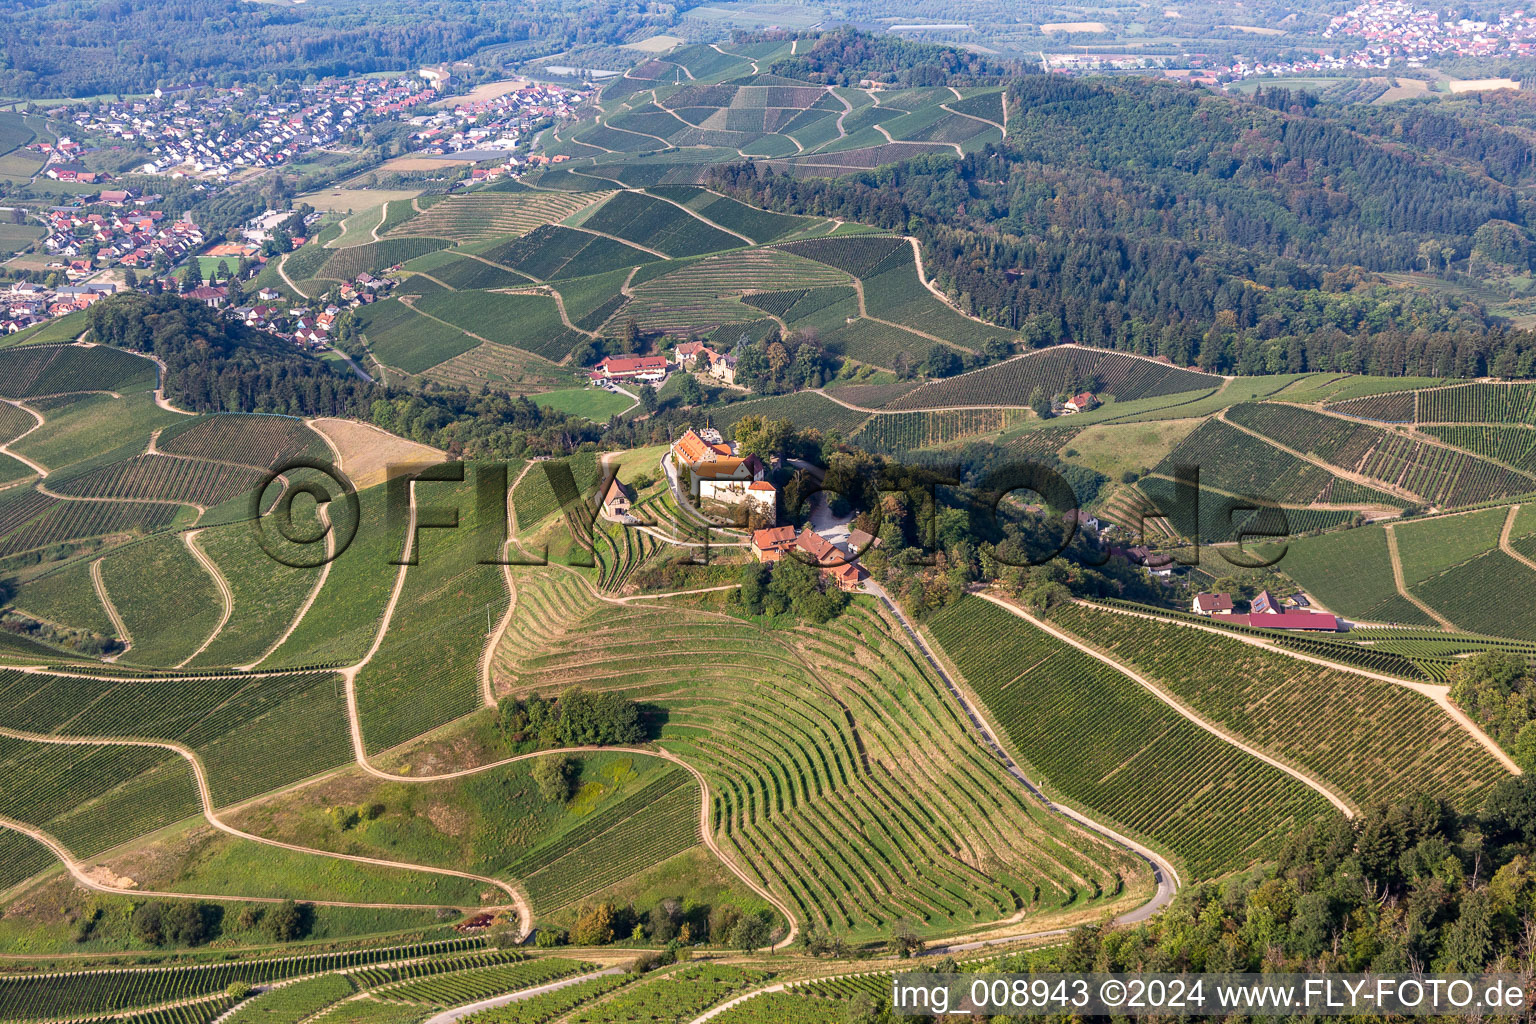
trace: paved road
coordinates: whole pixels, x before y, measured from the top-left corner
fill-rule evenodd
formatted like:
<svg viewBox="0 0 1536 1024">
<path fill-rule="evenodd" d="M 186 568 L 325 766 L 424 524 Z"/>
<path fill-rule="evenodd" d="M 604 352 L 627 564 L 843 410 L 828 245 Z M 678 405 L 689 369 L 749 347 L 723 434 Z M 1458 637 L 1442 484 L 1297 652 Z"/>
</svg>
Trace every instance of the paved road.
<svg viewBox="0 0 1536 1024">
<path fill-rule="evenodd" d="M 474 1013 L 529 999 L 600 977 L 624 973 L 623 968 L 613 967 L 602 971 L 569 977 L 532 988 L 483 1000 L 443 1011 L 427 1019 L 423 1024 L 451 1024 Z"/>
</svg>

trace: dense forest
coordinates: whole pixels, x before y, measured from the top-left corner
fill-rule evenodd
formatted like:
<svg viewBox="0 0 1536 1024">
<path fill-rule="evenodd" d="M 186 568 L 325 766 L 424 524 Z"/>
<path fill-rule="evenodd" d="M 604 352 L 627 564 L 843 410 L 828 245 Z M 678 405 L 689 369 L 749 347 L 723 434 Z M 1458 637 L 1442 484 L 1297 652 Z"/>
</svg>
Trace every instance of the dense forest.
<svg viewBox="0 0 1536 1024">
<path fill-rule="evenodd" d="M 553 53 L 579 43 L 620 41 L 644 25 L 671 23 L 670 14 L 612 0 L 593 4 L 556 0 L 432 0 L 401 6 L 358 0 L 328 0 L 323 5 L 295 6 L 225 0 L 0 0 L 0 22 L 7 27 L 0 45 L 0 95 L 29 97 L 86 96 L 115 92 L 148 92 L 160 85 L 194 82 L 223 85 L 271 74 L 279 78 L 357 74 L 452 61 L 496 47 Z M 692 6 L 685 1 L 666 5 L 668 11 Z"/>
<path fill-rule="evenodd" d="M 795 177 L 752 162 L 714 170 L 711 185 L 767 209 L 856 219 L 919 237 L 932 275 L 966 310 L 1023 333 L 1032 345 L 1071 340 L 1168 357 L 1179 364 L 1240 373 L 1334 370 L 1394 375 L 1530 375 L 1536 372 L 1536 336 L 1496 327 L 1476 303 L 1388 283 L 1381 272 L 1439 271 L 1474 254 L 1527 273 L 1533 256 L 1531 199 L 1519 188 L 1530 174 L 1530 150 L 1471 105 L 1463 106 L 1475 130 L 1461 141 L 1431 113 L 1408 107 L 1385 115 L 1355 115 L 1276 91 L 1248 100 L 1156 81 L 1067 79 L 1035 75 L 1015 79 L 1008 88 L 1008 142 L 962 158 L 935 154 L 835 179 Z M 1536 102 L 1514 99 L 1524 118 L 1536 119 Z"/>
<path fill-rule="evenodd" d="M 1486 970 L 1530 971 L 1536 959 L 1532 928 L 1536 878 L 1531 866 L 1536 850 L 1536 782 L 1526 775 L 1501 782 L 1490 792 L 1480 813 L 1462 816 L 1428 796 L 1414 795 L 1369 810 L 1351 822 L 1340 818 L 1304 829 L 1277 852 L 1276 862 L 1228 878 L 1185 888 L 1166 911 L 1134 929 L 1080 929 L 1047 963 L 1033 957 L 1034 970 L 1274 972 L 1314 970 L 1338 972 L 1478 972 Z M 1031 970 L 1024 958 L 992 968 Z"/>
</svg>

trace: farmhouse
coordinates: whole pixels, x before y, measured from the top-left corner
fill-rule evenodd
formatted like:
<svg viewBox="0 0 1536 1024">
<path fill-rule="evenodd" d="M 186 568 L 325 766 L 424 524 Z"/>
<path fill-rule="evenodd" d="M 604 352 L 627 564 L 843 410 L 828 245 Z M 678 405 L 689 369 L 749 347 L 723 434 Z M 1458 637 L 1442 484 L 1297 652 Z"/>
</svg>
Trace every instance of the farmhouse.
<svg viewBox="0 0 1536 1024">
<path fill-rule="evenodd" d="M 704 343 L 697 341 L 687 341 L 678 344 L 673 351 L 676 361 L 681 368 L 690 369 L 695 369 L 701 357 L 707 360 L 715 354 Z"/>
<path fill-rule="evenodd" d="M 1070 397 L 1063 403 L 1062 412 L 1069 415 L 1090 410 L 1099 404 L 1095 396 L 1090 392 L 1083 392 Z"/>
<path fill-rule="evenodd" d="M 1230 594 L 1222 593 L 1217 594 L 1201 593 L 1194 597 L 1191 610 L 1196 614 L 1209 616 L 1218 613 L 1231 613 L 1235 607 Z"/>
<path fill-rule="evenodd" d="M 751 547 L 755 558 L 760 562 L 772 564 L 777 561 L 796 545 L 796 531 L 794 526 L 786 525 L 754 531 L 751 541 Z"/>
<path fill-rule="evenodd" d="M 665 358 L 660 356 L 641 356 L 613 357 L 605 357 L 591 372 L 591 380 L 636 379 L 652 379 L 665 374 L 667 365 Z"/>
</svg>

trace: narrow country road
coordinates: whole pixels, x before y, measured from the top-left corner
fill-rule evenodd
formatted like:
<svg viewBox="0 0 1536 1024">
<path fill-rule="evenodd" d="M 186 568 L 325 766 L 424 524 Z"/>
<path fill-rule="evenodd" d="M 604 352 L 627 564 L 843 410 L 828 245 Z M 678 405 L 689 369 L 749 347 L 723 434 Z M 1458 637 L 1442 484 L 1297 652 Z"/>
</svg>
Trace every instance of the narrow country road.
<svg viewBox="0 0 1536 1024">
<path fill-rule="evenodd" d="M 984 715 L 970 702 L 898 605 L 882 587 L 871 579 L 864 585 L 893 616 L 959 705 L 965 716 L 986 747 L 1000 760 L 1005 770 L 1045 807 L 1142 858 L 1150 868 L 1157 888 L 1151 900 L 1139 907 L 1115 918 L 1115 923 L 1128 924 L 1146 920 L 1169 904 L 1182 883 L 1176 869 L 1161 854 L 1097 822 L 1080 812 L 1052 801 L 1029 779 L 1005 750 Z M 1053 929 L 1045 932 L 1028 932 L 1001 938 L 952 944 L 930 950 L 935 953 L 955 952 L 1013 941 L 1031 936 L 1065 934 L 1068 929 Z"/>
<path fill-rule="evenodd" d="M 426 1019 L 422 1024 L 451 1024 L 472 1014 L 526 1000 L 599 978 L 625 973 L 622 967 L 612 967 L 604 970 L 573 976 L 516 992 L 493 997 L 442 1011 Z"/>
</svg>

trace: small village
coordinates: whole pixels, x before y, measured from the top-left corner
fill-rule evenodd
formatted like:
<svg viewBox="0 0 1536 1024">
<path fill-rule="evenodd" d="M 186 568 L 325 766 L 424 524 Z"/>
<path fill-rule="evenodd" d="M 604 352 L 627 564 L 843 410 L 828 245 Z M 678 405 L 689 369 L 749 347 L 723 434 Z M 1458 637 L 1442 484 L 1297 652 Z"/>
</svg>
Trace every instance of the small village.
<svg viewBox="0 0 1536 1024">
<path fill-rule="evenodd" d="M 240 179 L 249 171 L 283 166 L 343 140 L 350 129 L 373 120 L 397 118 L 420 105 L 438 99 L 436 83 L 416 74 L 389 78 L 327 78 L 313 84 L 289 87 L 293 98 L 243 87 L 223 89 L 191 85 L 157 90 L 153 97 L 85 105 L 48 112 L 49 116 L 69 121 L 81 136 L 146 154 L 144 162 L 126 169 L 125 173 L 162 175 L 175 178 L 196 176 L 217 181 Z M 79 145 L 62 138 L 56 148 L 41 142 L 37 148 L 51 158 L 44 173 L 61 180 L 97 180 L 71 157 Z"/>
<path fill-rule="evenodd" d="M 1529 57 L 1536 53 L 1536 20 L 1519 9 L 1504 14 L 1494 21 L 1475 20 L 1446 11 L 1420 7 L 1406 0 L 1371 0 L 1331 19 L 1323 35 L 1326 39 L 1364 39 L 1367 45 L 1356 50 L 1295 61 L 1238 61 L 1210 72 L 1224 80 L 1238 80 L 1263 76 L 1303 75 L 1354 70 L 1406 70 L 1424 67 L 1428 59 L 1440 57 Z M 1517 88 L 1519 83 L 1511 82 L 1506 87 Z"/>
<path fill-rule="evenodd" d="M 470 154 L 484 161 L 506 156 L 506 166 L 510 169 L 545 162 L 542 156 L 528 156 L 529 139 L 545 126 L 574 117 L 578 108 L 590 99 L 594 91 L 591 87 L 577 89 L 519 79 L 509 91 L 481 99 L 461 97 L 440 109 L 412 115 L 409 122 L 418 129 L 410 138 L 421 154 L 446 156 Z M 513 153 L 521 147 L 523 154 Z"/>
</svg>

